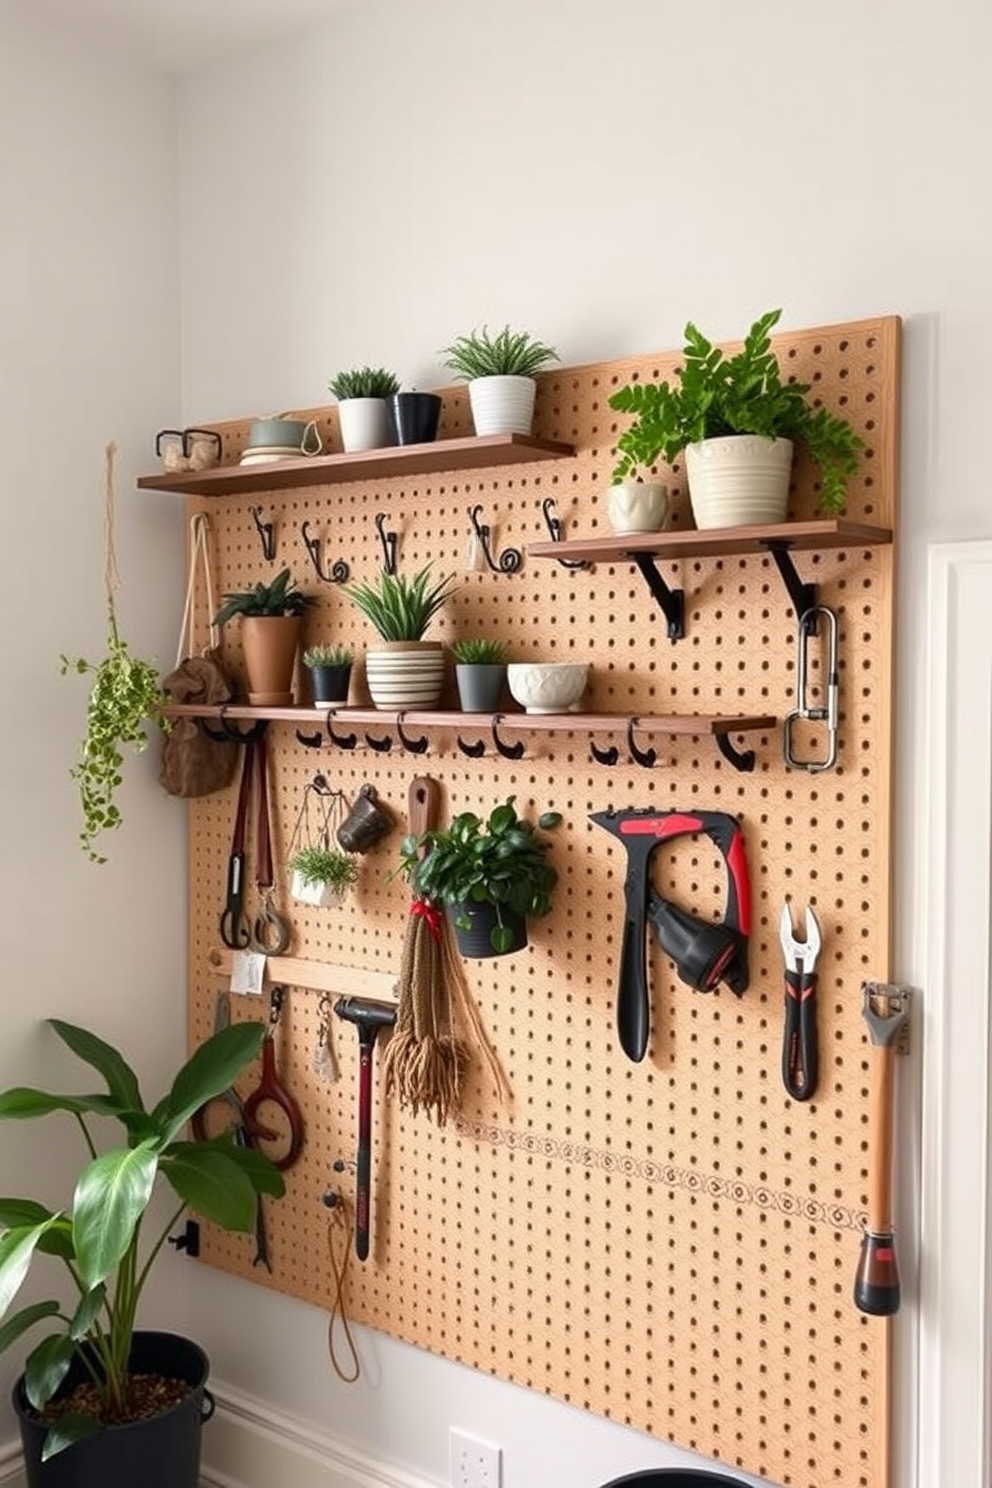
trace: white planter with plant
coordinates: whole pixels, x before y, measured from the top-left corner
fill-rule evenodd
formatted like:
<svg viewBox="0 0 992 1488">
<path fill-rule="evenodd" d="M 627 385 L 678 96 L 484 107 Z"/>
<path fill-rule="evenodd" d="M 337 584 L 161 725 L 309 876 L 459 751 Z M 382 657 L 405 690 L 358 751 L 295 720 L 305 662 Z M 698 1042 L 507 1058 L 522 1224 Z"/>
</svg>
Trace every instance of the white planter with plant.
<svg viewBox="0 0 992 1488">
<path fill-rule="evenodd" d="M 291 896 L 299 902 L 318 907 L 330 907 L 340 903 L 348 891 L 357 881 L 358 869 L 354 859 L 346 853 L 319 845 L 300 847 L 286 864 L 291 874 Z"/>
<path fill-rule="evenodd" d="M 375 628 L 383 643 L 366 651 L 366 680 L 374 706 L 381 709 L 430 708 L 437 704 L 444 684 L 445 652 L 442 643 L 425 640 L 426 630 L 453 592 L 454 576 L 450 575 L 432 583 L 430 563 L 410 578 L 383 572 L 375 585 L 351 584 L 343 590 Z"/>
<path fill-rule="evenodd" d="M 782 312 L 774 309 L 754 322 L 740 351 L 728 358 L 708 341 L 691 322 L 686 325 L 682 365 L 676 370 L 675 383 L 631 383 L 609 398 L 611 408 L 636 415 L 633 423 L 617 440 L 618 461 L 612 474 L 615 482 L 625 480 L 640 469 L 651 471 L 660 457 L 671 466 L 684 451 L 689 494 L 697 527 L 778 524 L 786 519 L 793 446 L 801 442 L 821 472 L 816 508 L 825 515 L 841 515 L 846 507 L 846 482 L 856 473 L 863 442 L 846 420 L 808 402 L 811 385 L 783 381 L 769 337 Z"/>
<path fill-rule="evenodd" d="M 535 340 L 526 332 L 514 332 L 508 326 L 493 336 L 485 326 L 457 339 L 440 353 L 442 364 L 460 378 L 467 380 L 470 405 L 476 435 L 531 434 L 533 424 L 536 389 L 535 373 L 559 358 L 554 349 Z"/>
<path fill-rule="evenodd" d="M 329 389 L 338 401 L 338 415 L 344 452 L 361 452 L 390 446 L 395 442 L 385 399 L 399 390 L 400 382 L 393 373 L 383 368 L 366 367 L 338 373 L 329 384 Z"/>
</svg>

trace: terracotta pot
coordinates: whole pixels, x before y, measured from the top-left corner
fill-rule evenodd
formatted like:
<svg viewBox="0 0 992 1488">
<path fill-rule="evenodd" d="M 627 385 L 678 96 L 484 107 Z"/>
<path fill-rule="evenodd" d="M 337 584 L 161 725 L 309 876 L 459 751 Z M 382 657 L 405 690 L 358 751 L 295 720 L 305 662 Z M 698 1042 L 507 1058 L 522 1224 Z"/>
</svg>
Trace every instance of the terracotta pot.
<svg viewBox="0 0 992 1488">
<path fill-rule="evenodd" d="M 290 706 L 294 700 L 292 688 L 295 664 L 301 629 L 301 617 L 293 615 L 280 616 L 245 616 L 242 620 L 242 642 L 247 678 L 248 702 L 256 706 Z"/>
</svg>

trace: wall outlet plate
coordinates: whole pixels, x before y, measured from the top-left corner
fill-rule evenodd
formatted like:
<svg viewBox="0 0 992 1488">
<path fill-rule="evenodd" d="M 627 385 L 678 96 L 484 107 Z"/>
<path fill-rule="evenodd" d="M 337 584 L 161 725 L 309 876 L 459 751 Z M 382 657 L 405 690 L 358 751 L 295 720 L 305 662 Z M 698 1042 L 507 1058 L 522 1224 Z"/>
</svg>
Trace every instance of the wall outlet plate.
<svg viewBox="0 0 992 1488">
<path fill-rule="evenodd" d="M 498 1446 L 459 1429 L 451 1428 L 449 1438 L 449 1482 L 452 1488 L 501 1488 L 501 1463 L 502 1449 Z"/>
</svg>

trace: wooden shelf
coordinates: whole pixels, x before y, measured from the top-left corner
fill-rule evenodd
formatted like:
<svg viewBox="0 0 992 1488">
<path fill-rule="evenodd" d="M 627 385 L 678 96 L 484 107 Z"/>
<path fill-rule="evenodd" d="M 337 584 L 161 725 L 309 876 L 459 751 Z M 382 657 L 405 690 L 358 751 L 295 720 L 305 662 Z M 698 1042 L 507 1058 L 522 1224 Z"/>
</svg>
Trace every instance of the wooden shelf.
<svg viewBox="0 0 992 1488">
<path fill-rule="evenodd" d="M 821 550 L 830 548 L 883 546 L 892 542 L 892 531 L 836 518 L 773 525 L 614 535 L 558 542 L 544 541 L 528 545 L 527 555 L 539 558 L 560 558 L 590 562 L 624 562 L 639 557 L 676 559 L 762 553 L 777 545 L 794 550 Z"/>
<path fill-rule="evenodd" d="M 293 458 L 246 466 L 224 466 L 202 472 L 180 472 L 138 478 L 137 485 L 142 489 L 212 497 L 341 483 L 495 467 L 565 458 L 574 455 L 574 445 L 517 434 L 439 440 L 424 444 L 400 446 L 364 452 Z"/>
</svg>

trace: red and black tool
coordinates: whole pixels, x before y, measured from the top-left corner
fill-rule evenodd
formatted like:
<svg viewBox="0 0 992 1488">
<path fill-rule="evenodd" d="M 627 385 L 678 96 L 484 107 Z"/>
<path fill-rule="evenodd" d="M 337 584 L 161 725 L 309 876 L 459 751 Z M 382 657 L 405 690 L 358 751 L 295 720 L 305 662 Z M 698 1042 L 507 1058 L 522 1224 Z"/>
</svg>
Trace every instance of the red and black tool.
<svg viewBox="0 0 992 1488">
<path fill-rule="evenodd" d="M 269 1026 L 262 1047 L 262 1067 L 258 1084 L 243 1102 L 243 1115 L 246 1128 L 252 1135 L 256 1146 L 268 1155 L 279 1170 L 284 1171 L 296 1162 L 301 1152 L 304 1139 L 304 1122 L 300 1108 L 294 1097 L 281 1083 L 276 1068 L 274 1038 L 285 996 L 285 987 L 275 985 L 271 991 Z M 276 1109 L 280 1117 L 278 1138 L 282 1149 L 275 1154 L 268 1152 L 266 1137 L 271 1134 L 257 1119 L 263 1105 Z M 288 1131 L 282 1132 L 283 1118 Z"/>
<path fill-rule="evenodd" d="M 712 991 L 722 979 L 739 996 L 748 986 L 747 940 L 751 915 L 750 881 L 742 832 L 736 819 L 726 813 L 630 809 L 590 814 L 590 819 L 618 838 L 626 846 L 625 915 L 618 982 L 616 1019 L 620 1045 L 631 1061 L 640 1061 L 646 1053 L 649 1029 L 649 1000 L 646 963 L 646 930 L 649 919 L 662 949 L 674 960 L 680 979 L 695 990 Z M 722 925 L 696 917 L 653 892 L 650 886 L 650 860 L 661 841 L 703 832 L 723 854 L 728 870 L 727 907 Z"/>
<path fill-rule="evenodd" d="M 894 1315 L 900 1308 L 901 1290 L 892 1214 L 893 1065 L 896 1044 L 909 1016 L 910 989 L 895 984 L 865 983 L 863 989 L 863 1014 L 869 1030 L 872 1062 L 868 1134 L 869 1168 L 868 1222 L 862 1241 L 854 1287 L 854 1302 L 861 1312 L 877 1316 Z"/>
<path fill-rule="evenodd" d="M 818 921 L 812 909 L 807 906 L 805 918 L 805 942 L 795 938 L 789 905 L 784 904 L 780 916 L 780 939 L 785 961 L 785 1014 L 782 1053 L 782 1079 L 788 1093 L 796 1102 L 812 1099 L 818 1079 L 817 978 L 815 967 L 822 941 Z"/>
<path fill-rule="evenodd" d="M 340 997 L 333 1006 L 336 1015 L 355 1024 L 358 1031 L 359 1055 L 358 1139 L 356 1175 L 355 1252 L 359 1260 L 367 1259 L 370 1248 L 372 1091 L 372 1072 L 374 1047 L 379 1028 L 395 1024 L 397 1013 L 395 1006 L 355 996 Z"/>
</svg>

